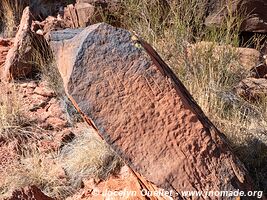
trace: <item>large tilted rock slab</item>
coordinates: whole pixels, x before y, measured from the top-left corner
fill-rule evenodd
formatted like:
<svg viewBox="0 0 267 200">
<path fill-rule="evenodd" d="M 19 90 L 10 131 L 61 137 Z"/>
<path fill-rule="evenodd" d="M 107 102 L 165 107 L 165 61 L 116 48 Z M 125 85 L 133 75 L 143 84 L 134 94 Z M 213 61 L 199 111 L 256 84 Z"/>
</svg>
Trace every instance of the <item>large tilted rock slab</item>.
<svg viewBox="0 0 267 200">
<path fill-rule="evenodd" d="M 179 80 L 151 47 L 143 41 L 140 42 L 146 50 L 137 46 L 128 31 L 116 28 L 103 23 L 90 26 L 71 39 L 51 42 L 54 48 L 59 70 L 63 78 L 66 90 L 72 101 L 86 116 L 90 117 L 100 134 L 127 163 L 133 169 L 153 183 L 168 190 L 174 190 L 179 192 L 183 190 L 197 190 L 201 191 L 212 190 L 233 190 L 238 189 L 243 190 L 252 189 L 249 178 L 243 166 L 231 151 L 223 137 L 205 116 L 199 107 Z"/>
</svg>

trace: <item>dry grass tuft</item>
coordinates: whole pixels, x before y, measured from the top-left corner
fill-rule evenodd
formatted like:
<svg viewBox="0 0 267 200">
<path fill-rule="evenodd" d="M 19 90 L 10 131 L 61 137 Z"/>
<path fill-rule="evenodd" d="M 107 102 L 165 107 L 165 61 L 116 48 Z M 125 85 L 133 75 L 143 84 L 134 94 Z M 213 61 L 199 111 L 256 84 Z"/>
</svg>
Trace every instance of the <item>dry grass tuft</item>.
<svg viewBox="0 0 267 200">
<path fill-rule="evenodd" d="M 60 198 L 66 196 L 66 193 L 71 190 L 67 181 L 64 177 L 64 173 L 61 168 L 52 155 L 46 155 L 35 150 L 30 152 L 29 151 L 23 152 L 24 156 L 20 156 L 20 159 L 15 161 L 7 167 L 1 177 L 0 188 L 0 194 L 4 197 L 9 197 L 14 190 L 23 188 L 28 186 L 35 185 L 41 189 L 45 193 L 50 196 Z"/>
<path fill-rule="evenodd" d="M 17 25 L 19 24 L 20 18 L 22 15 L 24 6 L 22 0 L 2 0 L 2 2 L 0 6 L 1 18 L 2 23 L 3 35 L 6 37 L 14 37 L 16 30 Z"/>
<path fill-rule="evenodd" d="M 107 178 L 110 174 L 114 173 L 118 170 L 122 163 L 120 159 L 101 138 L 97 136 L 95 131 L 91 128 L 92 129 L 85 130 L 83 134 L 77 137 L 74 141 L 63 148 L 61 154 L 60 160 L 64 169 L 69 177 L 71 181 L 75 186 L 79 186 L 84 178 L 88 178 L 95 177 L 103 180 Z"/>
<path fill-rule="evenodd" d="M 10 85 L 6 86 L 1 85 L 2 91 L 1 89 L 0 96 L 0 138 L 5 141 L 8 142 L 8 141 L 12 141 L 16 138 L 27 138 L 31 133 L 25 128 L 28 122 L 22 113 L 23 109 L 23 102 L 19 95 L 15 84 Z"/>
<path fill-rule="evenodd" d="M 63 199 L 74 194 L 78 190 L 81 188 L 83 179 L 93 178 L 102 180 L 107 178 L 111 174 L 116 173 L 122 162 L 108 146 L 96 134 L 93 130 L 88 130 L 84 129 L 80 136 L 75 139 L 72 143 L 68 144 L 59 152 L 44 153 L 33 147 L 29 148 L 21 152 L 21 154 L 1 170 L 0 185 L 0 197 L 3 198 L 10 196 L 14 190 L 23 188 L 29 186 L 34 185 L 41 189 L 46 194 L 51 197 L 59 199 Z"/>
<path fill-rule="evenodd" d="M 33 63 L 39 71 L 41 76 L 40 78 L 48 82 L 51 89 L 53 89 L 57 96 L 65 96 L 64 86 L 62 78 L 58 70 L 55 58 L 54 57 L 53 52 L 50 46 L 46 40 L 41 36 L 40 36 L 33 38 L 35 45 L 34 47 L 33 45 L 33 52 L 32 61 Z"/>
<path fill-rule="evenodd" d="M 33 48 L 32 64 L 35 66 L 38 72 L 37 73 L 38 78 L 39 78 L 48 83 L 48 85 L 55 93 L 58 99 L 60 100 L 62 107 L 64 110 L 69 123 L 72 124 L 82 121 L 82 119 L 80 115 L 74 107 L 68 98 L 65 92 L 63 81 L 57 67 L 56 60 L 54 59 L 52 51 L 49 46 L 43 38 L 33 38 L 36 40 L 35 44 L 36 44 Z"/>
</svg>

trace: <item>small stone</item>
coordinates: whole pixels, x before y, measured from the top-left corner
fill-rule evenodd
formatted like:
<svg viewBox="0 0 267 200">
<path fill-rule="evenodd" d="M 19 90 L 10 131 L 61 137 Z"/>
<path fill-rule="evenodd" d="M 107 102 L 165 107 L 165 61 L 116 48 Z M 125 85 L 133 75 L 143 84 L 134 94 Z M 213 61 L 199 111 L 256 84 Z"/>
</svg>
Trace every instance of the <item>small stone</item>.
<svg viewBox="0 0 267 200">
<path fill-rule="evenodd" d="M 34 91 L 34 93 L 45 97 L 51 97 L 55 96 L 55 94 L 52 90 L 45 87 L 36 87 Z"/>
<path fill-rule="evenodd" d="M 236 93 L 240 96 L 247 100 L 252 101 L 256 101 L 267 96 L 267 79 L 263 78 L 247 78 L 243 80 L 235 87 L 235 89 Z"/>
</svg>

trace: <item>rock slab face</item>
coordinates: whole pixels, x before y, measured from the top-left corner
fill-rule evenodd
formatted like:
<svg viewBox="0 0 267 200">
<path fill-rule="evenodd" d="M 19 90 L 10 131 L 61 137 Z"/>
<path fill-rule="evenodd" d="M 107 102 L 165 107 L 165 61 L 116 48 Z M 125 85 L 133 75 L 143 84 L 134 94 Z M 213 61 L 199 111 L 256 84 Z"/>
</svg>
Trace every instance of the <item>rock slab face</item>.
<svg viewBox="0 0 267 200">
<path fill-rule="evenodd" d="M 128 164 L 131 168 L 138 172 L 149 181 L 164 189 L 177 191 L 178 197 L 181 190 L 232 190 L 237 189 L 244 190 L 251 189 L 250 181 L 243 166 L 230 150 L 223 137 L 205 116 L 183 85 L 170 69 L 161 59 L 151 46 L 144 41 L 140 41 L 144 48 L 137 47 L 131 37 L 131 33 L 125 30 L 115 28 L 106 24 L 102 23 L 88 27 L 71 39 L 67 40 L 51 42 L 51 45 L 55 47 L 57 64 L 64 81 L 65 89 L 75 105 L 92 120 L 99 133 Z"/>
</svg>

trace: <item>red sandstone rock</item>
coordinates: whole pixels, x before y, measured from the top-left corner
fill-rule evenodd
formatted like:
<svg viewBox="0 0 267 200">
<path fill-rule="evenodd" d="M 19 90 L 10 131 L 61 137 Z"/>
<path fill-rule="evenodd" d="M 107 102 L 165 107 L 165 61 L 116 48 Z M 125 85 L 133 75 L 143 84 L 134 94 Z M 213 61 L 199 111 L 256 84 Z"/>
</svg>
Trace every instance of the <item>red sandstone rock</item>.
<svg viewBox="0 0 267 200">
<path fill-rule="evenodd" d="M 145 179 L 162 188 L 176 191 L 179 197 L 181 190 L 195 190 L 199 191 L 210 190 L 252 190 L 251 181 L 243 165 L 229 148 L 224 135 L 220 133 L 208 119 L 179 80 L 153 49 L 145 41 L 140 41 L 144 49 L 137 48 L 129 32 L 122 29 L 118 29 L 102 23 L 90 26 L 72 39 L 50 43 L 54 47 L 59 70 L 63 78 L 65 89 L 71 100 L 84 117 L 128 164 L 133 169 L 141 174 Z"/>
<path fill-rule="evenodd" d="M 96 10 L 94 6 L 88 3 L 77 3 L 74 5 L 71 4 L 64 8 L 64 19 L 68 27 L 76 28 L 80 27 L 84 27 L 88 26 L 91 21 L 92 23 L 93 17 L 95 17 L 96 12 L 95 12 Z"/>
<path fill-rule="evenodd" d="M 14 41 L 14 45 L 12 49 L 10 49 L 7 55 L 6 60 L 4 67 L 3 79 L 11 79 L 9 78 L 14 77 L 16 78 L 20 76 L 24 76 L 28 74 L 32 71 L 32 64 L 27 63 L 30 59 L 32 47 L 31 49 L 31 40 L 32 38 L 30 33 L 31 21 L 32 21 L 30 13 L 29 7 L 26 7 L 23 12 L 18 32 L 17 33 Z"/>
<path fill-rule="evenodd" d="M 9 80 L 11 78 L 17 78 L 22 76 L 26 76 L 28 74 L 32 71 L 32 64 L 30 63 L 32 50 L 31 43 L 32 45 L 32 38 L 30 29 L 31 25 L 31 21 L 32 21 L 30 12 L 29 7 L 26 7 L 23 12 L 23 13 L 20 24 L 19 29 L 16 35 L 13 48 L 9 50 L 8 55 L 7 53 L 6 61 L 4 66 L 4 70 L 3 79 Z"/>
<path fill-rule="evenodd" d="M 43 36 L 50 35 L 48 34 L 52 31 L 55 31 L 64 29 L 68 27 L 66 23 L 63 19 L 59 17 L 57 18 L 52 16 L 48 16 L 45 20 L 41 22 L 37 21 L 33 21 L 31 28 L 32 31 L 35 32 L 40 35 L 45 35 Z"/>
<path fill-rule="evenodd" d="M 47 129 L 62 130 L 68 127 L 68 122 L 67 117 L 63 108 L 53 91 L 48 87 L 48 82 L 42 82 L 31 81 L 22 83 L 18 86 L 19 90 L 18 92 L 21 96 L 21 99 L 25 105 L 23 113 L 27 118 L 30 121 L 37 123 L 39 127 Z"/>
<path fill-rule="evenodd" d="M 45 97 L 51 97 L 55 96 L 55 93 L 50 89 L 46 87 L 48 86 L 43 86 L 45 87 L 36 87 L 34 91 L 34 93 Z"/>
<path fill-rule="evenodd" d="M 6 58 L 8 52 L 12 46 L 13 42 L 9 39 L 6 39 L 0 38 L 0 71 L 1 69 L 0 74 L 2 73 L 2 67 L 5 62 Z"/>
<path fill-rule="evenodd" d="M 8 52 L 4 66 L 4 69 L 2 75 L 2 79 L 6 81 L 10 81 L 12 79 L 16 79 L 28 77 L 38 70 L 36 68 L 36 63 L 38 59 L 42 58 L 46 61 L 49 60 L 49 54 L 50 50 L 43 36 L 36 34 L 31 31 L 32 17 L 29 7 L 26 7 L 23 12 L 23 13 L 19 27 L 19 29 L 17 33 L 14 41 L 14 45 Z"/>
</svg>

